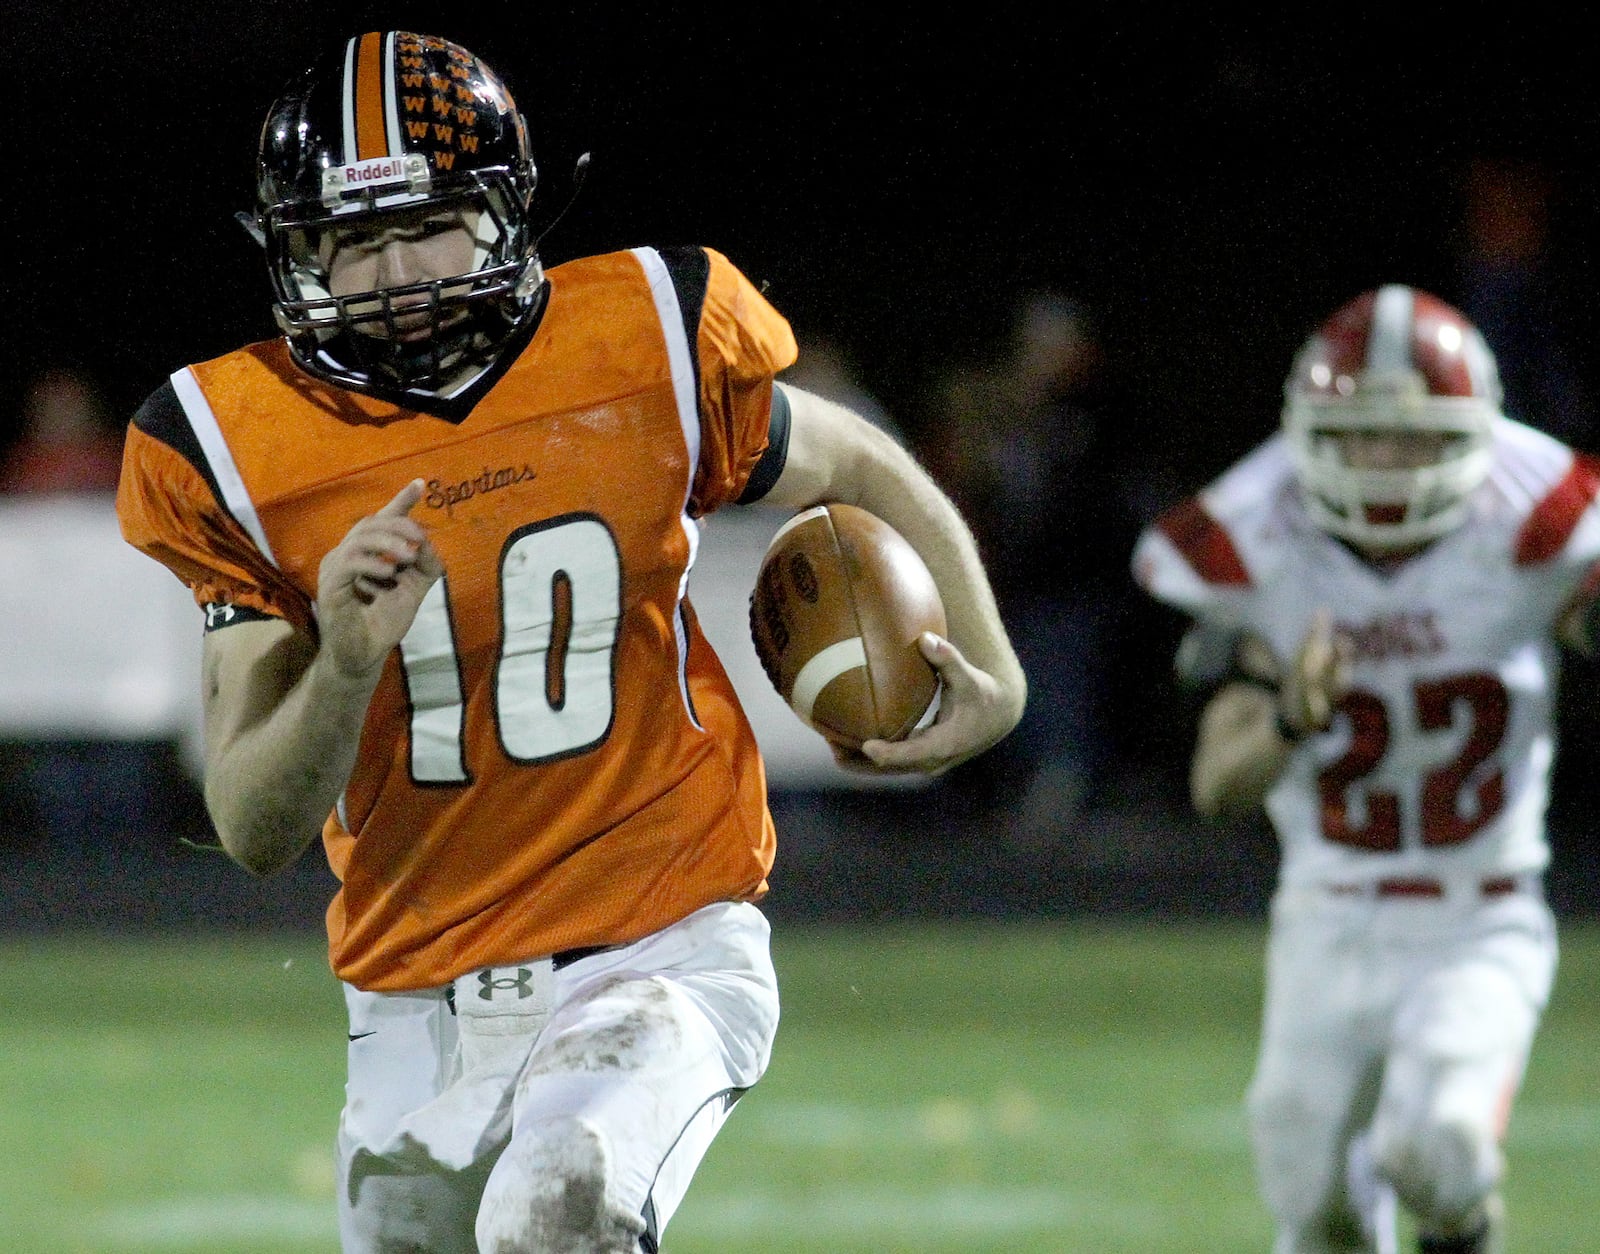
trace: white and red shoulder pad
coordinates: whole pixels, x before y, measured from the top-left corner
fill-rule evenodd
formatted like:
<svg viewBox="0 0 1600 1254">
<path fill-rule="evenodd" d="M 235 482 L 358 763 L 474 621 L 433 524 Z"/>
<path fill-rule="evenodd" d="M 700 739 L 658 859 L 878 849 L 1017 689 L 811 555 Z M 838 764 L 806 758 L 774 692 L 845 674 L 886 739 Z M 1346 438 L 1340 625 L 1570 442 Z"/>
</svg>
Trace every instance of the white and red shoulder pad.
<svg viewBox="0 0 1600 1254">
<path fill-rule="evenodd" d="M 1581 615 L 1589 621 L 1586 636 L 1591 646 L 1599 644 L 1600 616 L 1595 610 L 1600 599 L 1600 458 L 1575 450 L 1547 434 L 1513 420 L 1501 419 L 1496 422 L 1494 463 L 1490 479 L 1514 514 L 1515 529 L 1510 556 L 1515 567 L 1538 572 L 1564 585 L 1565 605 L 1561 620 Z"/>
<path fill-rule="evenodd" d="M 1279 505 L 1283 495 L 1293 489 L 1293 468 L 1285 441 L 1275 435 L 1216 479 L 1202 491 L 1167 510 L 1143 530 L 1133 551 L 1132 568 L 1135 581 L 1154 597 L 1193 616 L 1226 625 L 1239 623 L 1244 608 L 1277 561 L 1274 537 L 1281 525 Z"/>
<path fill-rule="evenodd" d="M 1490 479 L 1519 515 L 1512 560 L 1521 568 L 1554 563 L 1586 569 L 1600 558 L 1600 511 L 1595 504 L 1600 492 L 1600 459 L 1574 450 L 1557 439 L 1513 420 L 1500 418 L 1495 425 L 1495 457 Z"/>
</svg>

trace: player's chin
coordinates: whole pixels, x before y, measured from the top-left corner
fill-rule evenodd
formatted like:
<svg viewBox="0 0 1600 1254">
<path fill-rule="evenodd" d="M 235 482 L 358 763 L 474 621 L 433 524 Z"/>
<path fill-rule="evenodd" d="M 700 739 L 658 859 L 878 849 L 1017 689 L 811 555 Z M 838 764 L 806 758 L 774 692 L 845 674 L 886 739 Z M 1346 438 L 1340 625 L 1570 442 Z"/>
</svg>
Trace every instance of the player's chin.
<svg viewBox="0 0 1600 1254">
<path fill-rule="evenodd" d="M 401 314 L 394 319 L 394 339 L 401 343 L 410 344 L 422 343 L 432 337 L 435 332 L 435 324 L 428 314 L 419 312 L 412 314 Z"/>
</svg>

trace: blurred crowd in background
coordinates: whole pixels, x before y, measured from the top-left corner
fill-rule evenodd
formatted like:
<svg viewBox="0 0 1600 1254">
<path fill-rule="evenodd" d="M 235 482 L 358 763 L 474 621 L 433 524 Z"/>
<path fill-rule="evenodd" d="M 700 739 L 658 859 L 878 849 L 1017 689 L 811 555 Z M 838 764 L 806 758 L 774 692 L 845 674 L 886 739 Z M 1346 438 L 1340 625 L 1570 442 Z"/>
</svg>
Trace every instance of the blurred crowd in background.
<svg viewBox="0 0 1600 1254">
<path fill-rule="evenodd" d="M 791 380 L 854 407 L 908 445 L 958 503 L 974 529 L 1032 688 L 1021 728 L 993 752 L 938 782 L 937 832 L 928 802 L 857 796 L 849 776 L 786 778 L 779 753 L 773 781 L 785 852 L 800 867 L 825 846 L 860 857 L 887 841 L 886 878 L 936 847 L 994 867 L 1115 868 L 1143 856 L 1157 878 L 1207 848 L 1270 872 L 1271 845 L 1260 831 L 1236 838 L 1202 830 L 1189 815 L 1183 786 L 1195 715 L 1171 683 L 1171 658 L 1182 625 L 1140 595 L 1128 577 L 1128 556 L 1139 528 L 1273 431 L 1276 412 L 1206 411 L 1202 341 L 1150 346 L 1133 305 L 1110 308 L 1100 293 L 1024 275 L 987 299 L 991 312 L 962 343 L 932 343 L 890 382 L 875 377 L 849 322 L 792 314 L 802 351 Z M 198 613 L 172 578 L 116 541 L 113 501 L 125 414 L 92 360 L 47 360 L 5 398 L 0 419 L 0 814 L 0 840 L 13 867 L 33 861 L 40 881 L 116 876 L 156 851 L 192 866 L 209 838 L 198 793 Z M 1375 274 L 1372 281 L 1413 281 L 1457 305 L 1482 329 L 1500 361 L 1508 412 L 1584 449 L 1600 450 L 1594 374 L 1568 240 L 1559 233 L 1560 172 L 1535 158 L 1484 154 L 1462 163 L 1449 245 L 1426 274 Z M 1557 860 L 1593 854 L 1584 816 L 1600 798 L 1588 754 L 1600 751 L 1599 676 L 1582 660 L 1572 662 L 1564 706 L 1565 768 L 1556 785 Z M 1054 899 L 1019 889 L 1007 872 L 993 886 L 995 907 L 1070 906 L 1097 892 Z M 1181 405 L 1167 406 L 1159 389 L 1174 378 L 1197 381 Z M 1270 397 L 1290 364 L 1285 352 L 1274 379 L 1255 382 Z M 770 734 L 810 737 L 797 721 Z M 1165 361 L 1165 374 L 1145 372 L 1153 354 Z M 207 862 L 202 875 L 232 873 Z"/>
</svg>

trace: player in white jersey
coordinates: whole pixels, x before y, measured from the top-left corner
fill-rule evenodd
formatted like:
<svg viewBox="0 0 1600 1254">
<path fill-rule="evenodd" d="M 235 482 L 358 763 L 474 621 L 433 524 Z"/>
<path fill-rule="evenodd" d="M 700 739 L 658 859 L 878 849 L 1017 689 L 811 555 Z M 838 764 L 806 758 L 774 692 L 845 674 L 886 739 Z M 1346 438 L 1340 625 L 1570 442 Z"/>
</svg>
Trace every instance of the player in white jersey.
<svg viewBox="0 0 1600 1254">
<path fill-rule="evenodd" d="M 1282 848 L 1272 909 L 1262 1039 L 1248 1104 L 1260 1186 L 1277 1225 L 1276 1254 L 1395 1250 L 1396 1200 L 1415 1216 L 1422 1252 L 1476 1254 L 1504 1249 L 1502 1138 L 1555 971 L 1556 932 L 1541 889 L 1560 644 L 1588 650 L 1600 621 L 1594 605 L 1600 585 L 1600 464 L 1501 414 L 1494 358 L 1476 330 L 1458 311 L 1420 290 L 1393 284 L 1359 296 L 1328 318 L 1301 350 L 1288 380 L 1282 430 L 1199 493 L 1147 527 L 1134 553 L 1134 575 L 1148 592 L 1194 617 L 1179 656 L 1180 673 L 1212 691 L 1201 716 L 1190 781 L 1196 807 L 1214 818 L 1265 806 Z"/>
</svg>

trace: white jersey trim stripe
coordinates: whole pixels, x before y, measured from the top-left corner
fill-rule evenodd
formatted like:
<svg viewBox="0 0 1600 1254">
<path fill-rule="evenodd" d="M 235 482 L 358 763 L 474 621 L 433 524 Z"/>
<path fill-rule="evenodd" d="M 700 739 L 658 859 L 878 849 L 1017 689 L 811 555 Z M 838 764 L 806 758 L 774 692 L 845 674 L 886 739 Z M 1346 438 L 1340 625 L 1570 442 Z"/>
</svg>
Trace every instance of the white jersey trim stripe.
<svg viewBox="0 0 1600 1254">
<path fill-rule="evenodd" d="M 355 116 L 355 63 L 359 40 L 357 36 L 349 39 L 346 47 L 341 97 L 342 101 L 343 159 L 347 164 L 356 160 L 357 150 Z"/>
<path fill-rule="evenodd" d="M 660 256 L 654 249 L 641 247 L 631 250 L 645 272 L 664 337 L 677 410 L 688 456 L 687 471 L 680 522 L 688 542 L 688 560 L 679 583 L 677 596 L 680 611 L 672 615 L 679 654 L 679 685 L 686 712 L 697 729 L 701 727 L 694 713 L 687 686 L 687 658 L 688 644 L 681 607 L 687 595 L 688 578 L 698 553 L 699 527 L 688 511 L 688 502 L 701 451 L 701 431 L 694 379 L 694 359 L 685 331 L 680 307 L 670 274 Z"/>
<path fill-rule="evenodd" d="M 210 406 L 190 370 L 185 368 L 171 374 L 170 380 L 191 427 L 209 464 L 224 498 L 222 503 L 246 531 L 266 559 L 276 567 L 272 551 L 254 505 Z"/>
</svg>

